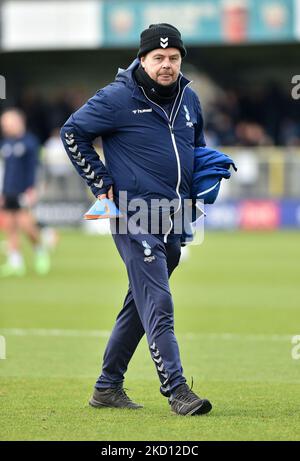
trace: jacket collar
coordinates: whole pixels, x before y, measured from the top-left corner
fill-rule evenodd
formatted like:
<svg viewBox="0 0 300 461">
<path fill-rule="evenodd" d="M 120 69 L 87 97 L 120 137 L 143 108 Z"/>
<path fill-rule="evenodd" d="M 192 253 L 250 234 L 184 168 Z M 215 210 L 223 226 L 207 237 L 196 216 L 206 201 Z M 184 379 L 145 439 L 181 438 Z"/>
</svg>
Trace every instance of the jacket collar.
<svg viewBox="0 0 300 461">
<path fill-rule="evenodd" d="M 119 68 L 116 77 L 115 81 L 122 81 L 127 86 L 132 89 L 132 96 L 135 98 L 140 100 L 144 102 L 149 102 L 144 96 L 136 81 L 133 76 L 133 72 L 137 69 L 140 64 L 140 59 L 136 58 L 129 66 L 127 69 L 123 69 Z M 184 77 L 180 71 L 181 81 L 180 86 L 182 91 L 191 81 Z"/>
<path fill-rule="evenodd" d="M 134 70 L 140 65 L 140 61 L 137 57 L 130 65 L 126 70 L 122 69 L 119 69 L 115 80 L 118 81 L 122 81 L 126 86 L 132 90 L 132 96 L 133 98 L 149 105 L 150 105 L 157 114 L 165 119 L 166 118 L 163 112 L 158 105 L 153 102 L 146 97 L 142 89 L 138 85 L 133 75 Z M 185 77 L 180 72 L 179 80 L 180 78 L 179 89 L 179 94 L 176 100 L 175 104 L 178 104 L 182 92 L 187 85 L 192 82 Z"/>
</svg>

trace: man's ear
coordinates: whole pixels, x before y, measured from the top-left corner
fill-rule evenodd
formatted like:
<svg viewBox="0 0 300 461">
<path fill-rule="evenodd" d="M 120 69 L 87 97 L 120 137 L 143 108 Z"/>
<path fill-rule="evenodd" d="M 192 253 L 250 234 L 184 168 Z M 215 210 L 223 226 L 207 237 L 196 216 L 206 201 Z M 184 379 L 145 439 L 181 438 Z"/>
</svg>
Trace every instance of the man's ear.
<svg viewBox="0 0 300 461">
<path fill-rule="evenodd" d="M 144 64 L 145 58 L 143 55 L 141 58 L 141 64 L 143 68 L 145 68 L 143 64 Z"/>
</svg>

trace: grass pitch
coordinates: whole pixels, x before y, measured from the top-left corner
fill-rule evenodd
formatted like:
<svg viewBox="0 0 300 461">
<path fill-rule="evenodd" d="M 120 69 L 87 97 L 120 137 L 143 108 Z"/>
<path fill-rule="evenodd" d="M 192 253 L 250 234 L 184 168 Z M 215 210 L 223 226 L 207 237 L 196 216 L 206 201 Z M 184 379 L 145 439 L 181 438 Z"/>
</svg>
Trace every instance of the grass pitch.
<svg viewBox="0 0 300 461">
<path fill-rule="evenodd" d="M 211 400 L 214 410 L 206 416 L 184 418 L 171 413 L 167 401 L 159 394 L 159 382 L 144 338 L 129 366 L 125 385 L 131 398 L 145 406 L 138 411 L 90 408 L 87 403 L 100 369 L 105 344 L 127 289 L 126 271 L 110 237 L 90 236 L 75 231 L 61 232 L 61 240 L 53 258 L 53 271 L 46 277 L 35 276 L 30 266 L 31 251 L 27 246 L 28 275 L 23 278 L 0 279 L 0 333 L 6 339 L 7 359 L 0 361 L 0 376 L 1 440 L 158 440 L 193 440 L 300 440 L 300 361 L 292 358 L 292 337 L 300 334 L 300 286 L 299 282 L 300 234 L 295 232 L 253 233 L 206 233 L 204 245 L 190 247 L 190 258 L 177 268 L 171 279 L 171 285 L 175 307 L 175 329 L 181 352 L 184 373 L 189 383 L 193 377 L 195 391 Z"/>
</svg>

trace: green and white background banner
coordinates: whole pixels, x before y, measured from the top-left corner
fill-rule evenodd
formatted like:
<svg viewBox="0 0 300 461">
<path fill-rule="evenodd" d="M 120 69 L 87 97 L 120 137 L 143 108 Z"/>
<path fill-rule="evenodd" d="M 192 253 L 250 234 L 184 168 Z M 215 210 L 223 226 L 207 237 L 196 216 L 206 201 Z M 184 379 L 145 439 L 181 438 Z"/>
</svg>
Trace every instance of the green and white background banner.
<svg viewBox="0 0 300 461">
<path fill-rule="evenodd" d="M 240 43 L 262 41 L 286 41 L 295 39 L 295 33 L 293 20 L 294 0 L 192 0 L 184 1 L 180 0 L 124 1 L 113 0 L 108 2 L 104 2 L 103 11 L 104 45 L 128 46 L 137 44 L 139 40 L 139 33 L 151 23 L 164 22 L 171 23 L 179 27 L 187 44 L 198 45 L 209 43 Z"/>
<path fill-rule="evenodd" d="M 60 0 L 46 0 L 42 2 L 35 0 L 4 0 L 1 4 L 1 29 L 0 44 L 2 49 L 8 51 L 38 49 L 56 49 L 112 47 L 136 47 L 139 42 L 140 31 L 152 23 L 167 22 L 175 25 L 180 29 L 186 43 L 190 45 L 244 43 L 292 42 L 300 39 L 300 27 L 299 0 L 138 0 Z"/>
</svg>

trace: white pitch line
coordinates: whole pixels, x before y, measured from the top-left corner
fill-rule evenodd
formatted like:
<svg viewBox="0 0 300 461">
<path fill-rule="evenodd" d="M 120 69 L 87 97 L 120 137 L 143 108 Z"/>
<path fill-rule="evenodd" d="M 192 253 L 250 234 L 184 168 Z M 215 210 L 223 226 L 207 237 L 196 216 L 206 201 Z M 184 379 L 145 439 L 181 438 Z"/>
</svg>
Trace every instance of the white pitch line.
<svg viewBox="0 0 300 461">
<path fill-rule="evenodd" d="M 109 331 L 101 330 L 79 330 L 57 329 L 26 329 L 12 328 L 10 329 L 0 329 L 3 335 L 12 336 L 40 336 L 71 337 L 107 337 L 111 334 Z"/>
<path fill-rule="evenodd" d="M 86 330 L 52 329 L 31 329 L 10 328 L 6 329 L 0 329 L 0 334 L 7 336 L 31 336 L 54 337 L 95 337 L 108 338 L 110 335 L 110 331 L 104 330 Z M 231 341 L 235 340 L 242 341 L 274 341 L 276 342 L 281 341 L 283 342 L 290 341 L 294 334 L 252 334 L 230 333 L 197 333 L 192 332 L 188 333 L 175 333 L 180 338 L 192 340 L 206 339 L 211 340 L 226 340 Z"/>
<path fill-rule="evenodd" d="M 281 342 L 291 341 L 291 338 L 295 335 L 291 334 L 281 334 L 283 335 L 275 334 L 252 334 L 230 333 L 186 333 L 182 334 L 177 334 L 178 337 L 182 336 L 186 339 L 198 339 L 202 337 L 212 340 L 219 340 L 217 339 L 233 341 L 231 340 L 258 341 L 283 341 Z"/>
</svg>

